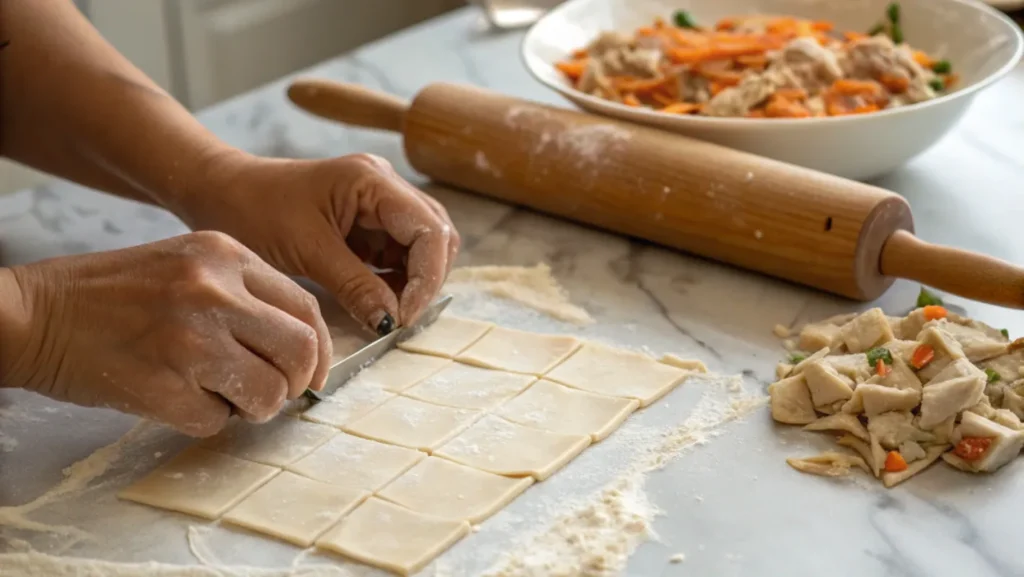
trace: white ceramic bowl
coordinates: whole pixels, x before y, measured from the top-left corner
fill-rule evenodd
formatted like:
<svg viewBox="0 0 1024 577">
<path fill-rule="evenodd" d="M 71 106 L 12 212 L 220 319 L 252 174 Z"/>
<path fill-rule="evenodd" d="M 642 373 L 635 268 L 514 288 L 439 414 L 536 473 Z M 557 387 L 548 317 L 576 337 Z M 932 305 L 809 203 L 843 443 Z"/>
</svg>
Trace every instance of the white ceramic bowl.
<svg viewBox="0 0 1024 577">
<path fill-rule="evenodd" d="M 698 22 L 711 23 L 723 17 L 756 13 L 800 16 L 831 21 L 841 30 L 866 31 L 883 18 L 889 0 L 568 0 L 535 24 L 526 35 L 522 47 L 523 60 L 533 76 L 587 111 L 669 130 L 768 157 L 857 180 L 868 180 L 894 170 L 931 146 L 957 123 L 977 92 L 1008 74 L 1019 61 L 1024 50 L 1024 36 L 1018 26 L 1003 14 L 975 0 L 901 0 L 904 35 L 912 46 L 951 61 L 962 82 L 956 91 L 924 103 L 863 115 L 805 119 L 719 118 L 665 114 L 626 106 L 575 91 L 553 65 L 606 30 L 629 32 L 652 22 L 657 15 L 668 19 L 675 10 L 688 9 Z"/>
</svg>

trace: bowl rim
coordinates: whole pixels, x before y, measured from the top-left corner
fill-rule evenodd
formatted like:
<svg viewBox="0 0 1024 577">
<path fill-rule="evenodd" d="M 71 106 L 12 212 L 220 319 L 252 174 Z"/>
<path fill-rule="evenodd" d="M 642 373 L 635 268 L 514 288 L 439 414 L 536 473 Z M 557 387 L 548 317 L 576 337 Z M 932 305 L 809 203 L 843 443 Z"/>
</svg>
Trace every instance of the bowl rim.
<svg viewBox="0 0 1024 577">
<path fill-rule="evenodd" d="M 673 126 L 687 126 L 693 128 L 719 128 L 828 125 L 857 122 L 896 115 L 909 114 L 973 95 L 1007 76 L 1024 59 L 1024 31 L 1006 14 L 985 3 L 972 0 L 944 0 L 948 2 L 964 5 L 992 16 L 1008 27 L 1015 45 L 1014 53 L 1001 67 L 982 79 L 965 88 L 930 100 L 862 115 L 833 116 L 808 118 L 760 118 L 714 117 L 683 115 L 669 115 L 651 110 L 628 107 L 620 103 L 596 97 L 566 85 L 548 80 L 532 65 L 531 60 L 539 57 L 527 51 L 529 45 L 543 23 L 580 3 L 599 0 L 567 0 L 548 12 L 529 28 L 520 43 L 519 57 L 530 75 L 539 82 L 570 100 L 580 99 L 591 104 L 597 109 L 604 107 L 638 116 L 665 126 L 665 119 Z"/>
</svg>

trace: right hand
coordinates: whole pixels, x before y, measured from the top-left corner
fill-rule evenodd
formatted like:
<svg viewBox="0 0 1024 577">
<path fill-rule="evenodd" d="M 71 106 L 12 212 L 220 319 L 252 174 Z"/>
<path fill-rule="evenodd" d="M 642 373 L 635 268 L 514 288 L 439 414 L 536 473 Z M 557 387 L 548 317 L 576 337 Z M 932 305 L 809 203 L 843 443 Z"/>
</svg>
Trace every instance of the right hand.
<svg viewBox="0 0 1024 577">
<path fill-rule="evenodd" d="M 326 377 L 332 353 L 330 337 L 314 297 L 226 234 L 198 232 L 124 250 L 54 259 L 12 269 L 30 320 L 18 338 L 0 333 L 0 345 L 8 349 L 0 358 L 3 386 L 16 386 L 79 405 L 109 407 L 157 420 L 192 436 L 209 436 L 222 429 L 233 412 L 254 423 L 271 419 L 286 402 L 309 388 L 320 389 Z"/>
</svg>

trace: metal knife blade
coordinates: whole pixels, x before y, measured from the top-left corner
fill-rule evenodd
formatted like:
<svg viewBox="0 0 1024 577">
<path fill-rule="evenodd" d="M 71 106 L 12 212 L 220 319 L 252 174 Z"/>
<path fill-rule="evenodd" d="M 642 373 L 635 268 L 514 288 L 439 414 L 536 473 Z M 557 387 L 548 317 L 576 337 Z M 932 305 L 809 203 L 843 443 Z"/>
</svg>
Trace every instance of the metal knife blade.
<svg viewBox="0 0 1024 577">
<path fill-rule="evenodd" d="M 334 363 L 331 367 L 324 388 L 320 391 L 305 390 L 304 395 L 314 402 L 318 402 L 331 395 L 362 370 L 394 348 L 401 342 L 415 335 L 419 330 L 428 326 L 437 320 L 440 315 L 452 300 L 452 295 L 446 295 L 436 301 L 427 308 L 415 324 L 405 327 L 401 327 L 367 345 L 353 354 Z"/>
</svg>

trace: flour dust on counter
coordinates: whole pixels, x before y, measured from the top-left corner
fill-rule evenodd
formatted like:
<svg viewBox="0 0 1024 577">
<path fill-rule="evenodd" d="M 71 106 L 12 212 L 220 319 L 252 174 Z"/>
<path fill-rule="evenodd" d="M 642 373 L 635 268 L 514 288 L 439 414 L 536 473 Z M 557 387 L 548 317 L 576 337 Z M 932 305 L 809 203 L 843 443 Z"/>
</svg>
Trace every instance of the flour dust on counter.
<svg viewBox="0 0 1024 577">
<path fill-rule="evenodd" d="M 503 266 L 480 266 L 455 268 L 450 274 L 445 285 L 445 291 L 461 295 L 478 291 L 483 291 L 490 295 L 517 302 L 559 320 L 582 325 L 593 323 L 595 321 L 585 309 L 572 303 L 567 292 L 552 276 L 551 269 L 547 264 L 540 263 L 533 267 Z"/>
<path fill-rule="evenodd" d="M 804 326 L 799 332 L 798 350 L 776 368 L 778 380 L 769 387 L 773 419 L 784 424 L 802 425 L 805 430 L 834 433 L 838 444 L 854 452 L 829 451 L 813 457 L 786 461 L 801 472 L 834 477 L 849 475 L 853 469 L 862 469 L 890 488 L 909 479 L 941 459 L 954 468 L 970 473 L 993 473 L 1020 455 L 1024 442 L 1024 339 L 1011 340 L 1008 330 L 999 329 L 951 311 L 936 296 L 922 289 L 915 309 L 904 316 L 887 316 L 880 308 L 838 316 Z"/>
</svg>

